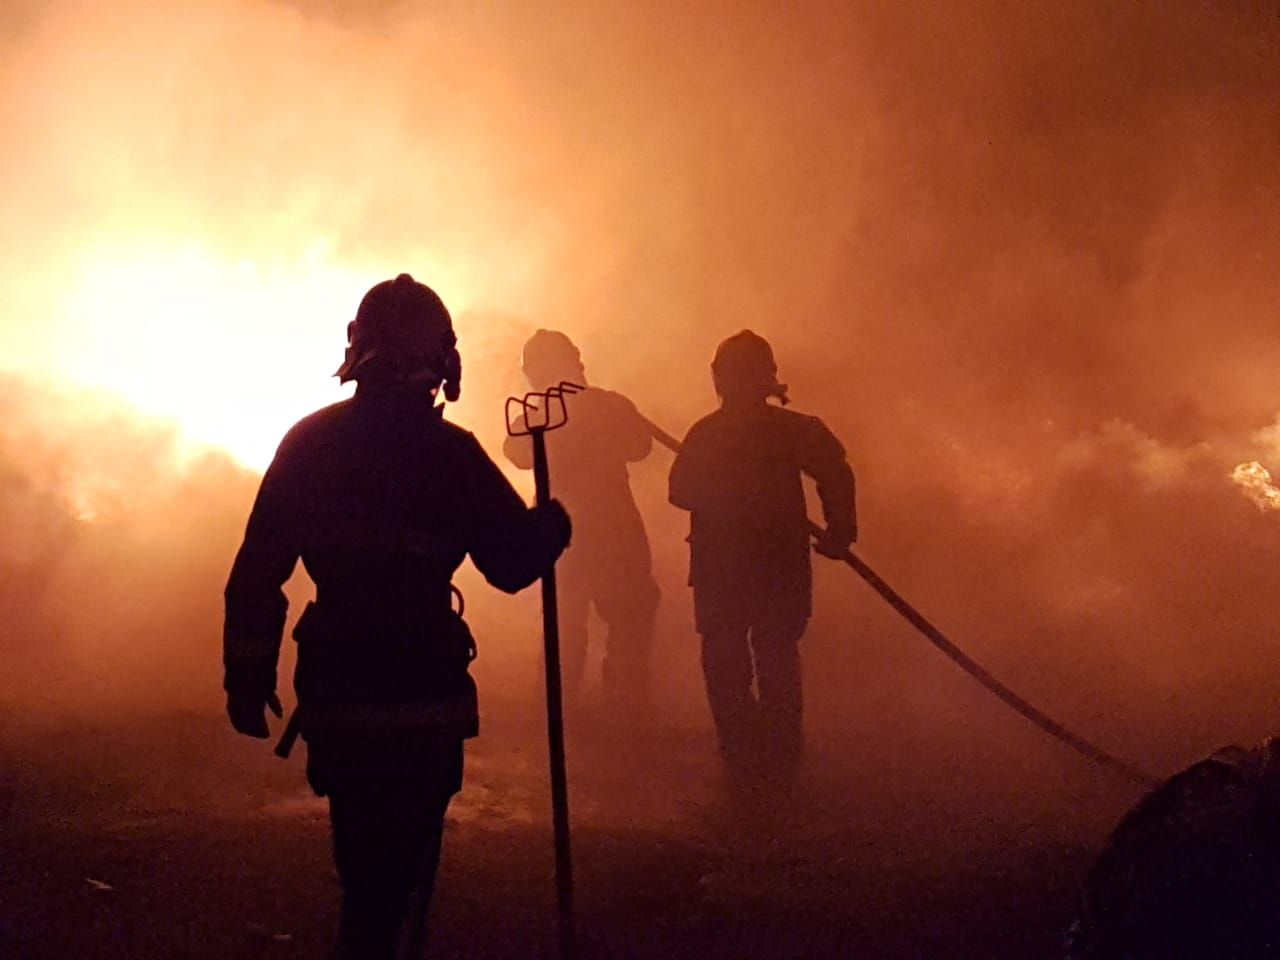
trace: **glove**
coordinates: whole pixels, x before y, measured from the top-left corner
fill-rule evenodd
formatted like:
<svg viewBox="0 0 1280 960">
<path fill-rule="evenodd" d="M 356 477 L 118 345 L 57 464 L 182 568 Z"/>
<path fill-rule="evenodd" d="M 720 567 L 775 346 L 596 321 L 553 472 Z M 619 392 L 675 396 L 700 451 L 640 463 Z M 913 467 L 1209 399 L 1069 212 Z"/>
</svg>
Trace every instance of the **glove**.
<svg viewBox="0 0 1280 960">
<path fill-rule="evenodd" d="M 570 544 L 572 532 L 572 523 L 566 510 L 558 500 L 551 500 L 545 504 L 532 508 L 536 521 L 546 537 L 555 547 L 556 557 Z"/>
<path fill-rule="evenodd" d="M 232 693 L 228 693 L 226 710 L 233 728 L 241 734 L 260 739 L 267 739 L 271 734 L 264 714 L 268 708 L 278 719 L 283 716 L 282 705 L 276 693 L 272 692 L 264 697 Z"/>
<path fill-rule="evenodd" d="M 813 548 L 817 553 L 827 558 L 839 560 L 843 559 L 856 539 L 856 533 L 844 533 L 828 529 L 819 534 L 815 534 Z"/>
</svg>

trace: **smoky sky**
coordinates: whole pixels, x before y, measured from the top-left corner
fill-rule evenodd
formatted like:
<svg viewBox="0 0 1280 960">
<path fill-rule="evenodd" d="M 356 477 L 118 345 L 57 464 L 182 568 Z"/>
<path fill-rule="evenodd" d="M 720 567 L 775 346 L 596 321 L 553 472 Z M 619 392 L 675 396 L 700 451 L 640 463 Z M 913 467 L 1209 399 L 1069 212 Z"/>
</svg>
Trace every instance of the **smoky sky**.
<svg viewBox="0 0 1280 960">
<path fill-rule="evenodd" d="M 747 326 L 771 339 L 796 409 L 822 416 L 845 443 L 860 483 L 861 555 L 998 675 L 1112 748 L 1160 767 L 1229 741 L 1270 734 L 1280 678 L 1276 661 L 1280 528 L 1229 479 L 1240 461 L 1279 467 L 1276 320 L 1280 297 L 1280 18 L 1265 4 L 954 3 L 934 4 L 555 4 L 519 9 L 463 5 L 206 2 L 172 14 L 129 3 L 107 15 L 86 4 L 21 5 L 5 16 L 0 197 L 6 207 L 0 287 L 12 403 L 3 453 L 7 526 L 23 516 L 39 549 L 11 547 L 13 576 L 40 576 L 42 596 L 106 611 L 54 629 L 38 647 L 94 650 L 96 684 L 121 676 L 138 649 L 166 649 L 216 694 L 218 598 L 254 481 L 225 457 L 177 461 L 154 446 L 157 427 L 118 432 L 119 447 L 51 471 L 49 449 L 93 449 L 93 428 L 42 419 L 84 328 L 48 306 L 89 237 L 195 238 L 220 254 L 302 262 L 322 239 L 319 269 L 339 263 L 371 281 L 406 270 L 438 286 L 455 310 L 467 373 L 457 418 L 497 453 L 503 396 L 519 389 L 518 346 L 538 326 L 562 328 L 579 342 L 591 381 L 623 392 L 674 434 L 715 405 L 707 366 L 717 341 Z M 1008 721 L 841 568 L 822 566 L 807 647 L 812 725 L 847 728 L 862 721 L 938 724 L 939 736 L 998 736 Z M 632 471 L 665 590 L 657 657 L 670 700 L 705 723 L 684 576 L 686 518 L 665 506 L 665 453 Z M 299 365 L 328 349 L 336 366 L 358 285 L 312 317 L 280 316 L 278 341 L 226 320 L 243 360 L 225 381 L 328 375 Z M 480 606 L 486 663 L 533 662 L 537 604 L 526 598 Z M 130 525 L 74 517 L 75 471 L 115 477 L 124 462 L 155 464 L 148 483 L 129 477 L 118 502 Z M 143 587 L 166 601 L 186 631 L 173 648 L 123 598 Z M 112 578 L 92 576 L 80 555 L 111 556 Z M 162 575 L 175 561 L 187 573 L 175 595 Z M 23 609 L 32 591 L 8 590 L 5 605 Z"/>
</svg>

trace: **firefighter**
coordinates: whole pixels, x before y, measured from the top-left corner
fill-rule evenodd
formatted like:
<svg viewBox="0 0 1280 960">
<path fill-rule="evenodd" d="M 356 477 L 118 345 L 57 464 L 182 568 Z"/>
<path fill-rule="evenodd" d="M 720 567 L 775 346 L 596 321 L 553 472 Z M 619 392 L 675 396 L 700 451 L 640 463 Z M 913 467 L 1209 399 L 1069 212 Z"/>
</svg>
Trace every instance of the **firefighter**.
<svg viewBox="0 0 1280 960">
<path fill-rule="evenodd" d="M 280 716 L 276 672 L 287 603 L 282 589 L 300 557 L 317 593 L 295 627 L 297 722 L 308 748 L 307 777 L 314 792 L 329 799 L 334 856 L 343 892 L 338 955 L 361 959 L 393 957 L 415 889 L 417 906 L 425 912 L 437 867 L 446 806 L 462 784 L 463 741 L 478 731 L 475 690 L 467 669 L 475 647 L 454 602 L 450 578 L 467 554 L 490 583 L 511 594 L 531 584 L 550 568 L 569 541 L 569 518 L 558 502 L 529 510 L 471 434 L 445 421 L 435 396 L 457 400 L 462 368 L 449 313 L 434 291 L 404 274 L 369 289 L 348 329 L 349 345 L 338 378 L 358 384 L 353 397 L 310 414 L 288 431 L 263 479 L 225 590 L 224 660 L 228 715 L 237 732 L 267 738 L 266 709 Z"/>
<path fill-rule="evenodd" d="M 652 573 L 651 554 L 644 524 L 631 490 L 627 466 L 648 456 L 652 448 L 651 428 L 628 399 L 617 393 L 588 386 L 579 350 L 564 333 L 540 328 L 523 346 L 522 369 L 532 390 L 542 392 L 566 380 L 588 388 L 572 397 L 572 413 L 565 427 L 547 435 L 548 457 L 562 498 L 574 518 L 574 545 L 565 553 L 558 570 L 559 605 L 565 686 L 571 697 L 581 693 L 588 642 L 588 617 L 592 604 L 607 628 L 602 669 L 603 699 L 608 713 L 625 721 L 644 716 L 649 706 L 651 650 L 659 592 Z M 521 470 L 533 468 L 532 445 L 529 437 L 509 437 L 503 449 L 508 459 Z"/>
<path fill-rule="evenodd" d="M 801 476 L 815 478 L 827 527 L 812 546 L 825 556 L 840 557 L 856 539 L 854 478 L 841 444 L 819 418 L 789 411 L 767 401 L 787 402 L 786 387 L 779 382 L 770 344 L 747 329 L 718 345 L 711 371 L 721 407 L 691 427 L 670 472 L 669 500 L 691 514 L 690 574 L 706 689 L 722 756 L 732 785 L 745 791 L 789 787 L 798 769 L 802 748 L 802 694 L 799 643 L 811 613 L 810 528 Z"/>
</svg>

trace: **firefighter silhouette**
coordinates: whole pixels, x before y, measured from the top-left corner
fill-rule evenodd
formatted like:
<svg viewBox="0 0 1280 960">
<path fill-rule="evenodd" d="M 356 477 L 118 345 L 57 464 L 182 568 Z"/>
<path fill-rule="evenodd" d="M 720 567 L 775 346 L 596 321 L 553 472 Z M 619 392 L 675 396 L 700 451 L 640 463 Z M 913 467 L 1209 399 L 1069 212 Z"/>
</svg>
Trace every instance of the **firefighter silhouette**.
<svg viewBox="0 0 1280 960">
<path fill-rule="evenodd" d="M 308 748 L 307 777 L 316 793 L 329 799 L 335 861 L 343 891 L 339 936 L 339 957 L 392 958 L 412 901 L 424 918 L 439 857 L 445 809 L 462 781 L 463 740 L 477 733 L 476 692 L 467 668 L 474 651 L 469 631 L 452 603 L 450 578 L 467 554 L 492 585 L 514 593 L 542 576 L 569 541 L 569 519 L 558 503 L 529 510 L 473 436 L 445 421 L 435 395 L 457 400 L 462 367 L 448 311 L 433 291 L 404 274 L 370 289 L 348 329 L 350 344 L 338 377 L 358 382 L 354 397 L 312 413 L 288 431 L 264 477 L 225 591 L 224 659 L 228 714 L 236 731 L 255 737 L 267 737 L 266 708 L 280 715 L 275 672 L 288 603 L 281 589 L 300 557 L 317 594 L 295 627 L 297 724 Z"/>
<path fill-rule="evenodd" d="M 745 330 L 719 344 L 711 369 L 721 407 L 690 428 L 670 472 L 670 503 L 691 512 L 691 571 L 697 631 L 701 634 L 704 679 L 721 750 L 731 780 L 737 787 L 789 786 L 798 770 L 802 749 L 802 691 L 799 643 L 811 613 L 811 536 L 802 481 L 804 474 L 815 478 L 827 528 L 813 547 L 828 556 L 839 557 L 856 538 L 854 479 L 841 444 L 818 418 L 789 411 L 768 402 L 771 397 L 787 404 L 786 387 L 778 382 L 772 350 L 764 338 Z"/>
<path fill-rule="evenodd" d="M 650 656 L 659 591 L 652 575 L 651 552 L 645 528 L 630 487 L 628 464 L 644 459 L 653 449 L 650 428 L 630 400 L 617 393 L 588 386 L 579 350 L 564 333 L 540 328 L 523 346 L 522 367 L 531 389 L 541 392 L 566 380 L 588 388 L 574 396 L 572 415 L 564 428 L 547 435 L 548 457 L 559 495 L 574 518 L 574 542 L 558 566 L 562 659 L 566 690 L 571 698 L 581 693 L 588 642 L 588 619 L 592 604 L 607 630 L 601 684 L 606 709 L 620 717 L 635 717 L 648 709 L 650 692 Z M 532 469 L 532 445 L 529 437 L 508 437 L 503 449 L 508 459 L 520 469 Z"/>
</svg>

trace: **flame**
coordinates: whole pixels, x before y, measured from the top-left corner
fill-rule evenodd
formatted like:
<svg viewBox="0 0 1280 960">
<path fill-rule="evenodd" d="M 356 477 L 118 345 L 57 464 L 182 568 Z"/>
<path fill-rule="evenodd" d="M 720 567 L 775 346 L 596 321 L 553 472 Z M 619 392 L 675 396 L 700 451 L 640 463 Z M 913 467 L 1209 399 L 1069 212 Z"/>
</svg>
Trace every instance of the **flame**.
<svg viewBox="0 0 1280 960">
<path fill-rule="evenodd" d="M 63 335 L 47 338 L 46 356 L 30 358 L 41 371 L 62 382 L 121 399 L 143 415 L 176 425 L 182 446 L 190 452 L 217 446 L 248 467 L 264 469 L 284 432 L 300 417 L 347 394 L 330 375 L 341 360 L 346 324 L 366 288 L 385 277 L 335 263 L 324 243 L 317 243 L 292 262 L 229 258 L 194 241 L 176 245 L 158 245 L 125 251 L 108 248 L 85 252 L 53 307 L 50 321 Z M 458 287 L 447 280 L 440 289 L 446 297 Z"/>
<path fill-rule="evenodd" d="M 1236 465 L 1231 475 L 1231 481 L 1241 487 L 1246 496 L 1254 502 L 1260 510 L 1280 510 L 1280 488 L 1275 485 L 1268 470 L 1255 460 Z"/>
</svg>

